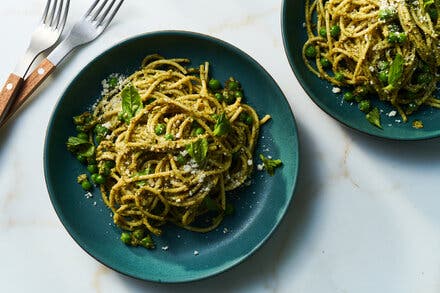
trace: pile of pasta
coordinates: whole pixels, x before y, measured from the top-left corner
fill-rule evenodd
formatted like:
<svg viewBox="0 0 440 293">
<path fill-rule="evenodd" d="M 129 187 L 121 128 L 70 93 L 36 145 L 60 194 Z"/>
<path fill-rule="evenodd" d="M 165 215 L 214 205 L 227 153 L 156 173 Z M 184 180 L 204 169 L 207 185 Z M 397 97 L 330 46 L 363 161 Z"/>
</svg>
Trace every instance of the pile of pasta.
<svg viewBox="0 0 440 293">
<path fill-rule="evenodd" d="M 425 105 L 440 108 L 440 100 L 434 97 L 438 78 L 438 67 L 440 63 L 440 45 L 439 41 L 440 21 L 438 14 L 440 7 L 439 1 L 417 0 L 412 1 L 396 0 L 306 0 L 306 26 L 308 38 L 303 48 L 303 58 L 309 69 L 318 76 L 327 80 L 336 86 L 351 86 L 358 90 L 362 87 L 371 93 L 376 93 L 381 100 L 390 102 L 402 117 L 403 121 L 407 121 L 407 116 L 416 111 L 420 106 Z M 307 50 L 311 45 L 317 50 L 317 54 L 311 58 L 307 54 Z M 403 66 L 399 69 L 397 65 L 392 68 L 392 64 L 396 59 L 397 54 Z M 338 26 L 338 31 L 334 35 L 331 31 L 333 26 Z M 327 60 L 327 64 L 322 62 L 323 57 Z"/>
<path fill-rule="evenodd" d="M 242 185 L 248 178 L 252 170 L 252 157 L 259 131 L 260 121 L 254 109 L 238 98 L 231 104 L 218 100 L 207 86 L 210 65 L 206 63 L 197 68 L 186 68 L 185 64 L 191 61 L 183 58 L 167 59 L 157 55 L 152 55 L 145 58 L 140 69 L 124 80 L 121 85 L 104 96 L 95 107 L 93 114 L 95 120 L 109 129 L 108 133 L 97 146 L 96 157 L 98 164 L 110 160 L 115 162 L 107 181 L 100 186 L 104 202 L 113 211 L 115 224 L 125 230 L 146 229 L 159 236 L 162 231 L 161 226 L 169 222 L 193 231 L 204 232 L 210 231 L 219 225 L 226 212 L 226 192 Z M 120 96 L 130 87 L 138 94 L 142 103 L 137 107 L 130 105 Z M 225 126 L 230 128 L 220 135 L 214 133 L 214 129 L 222 118 L 227 120 Z M 134 113 L 129 121 L 121 117 L 121 110 L 130 106 Z M 250 117 L 247 124 L 238 118 L 244 113 Z M 202 129 L 195 133 L 194 128 Z"/>
</svg>

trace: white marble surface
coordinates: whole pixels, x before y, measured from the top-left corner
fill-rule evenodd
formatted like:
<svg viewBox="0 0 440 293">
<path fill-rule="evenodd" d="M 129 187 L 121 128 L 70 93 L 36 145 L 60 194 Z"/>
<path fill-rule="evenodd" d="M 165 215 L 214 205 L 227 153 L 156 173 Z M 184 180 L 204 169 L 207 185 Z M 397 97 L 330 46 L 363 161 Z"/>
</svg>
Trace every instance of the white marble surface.
<svg viewBox="0 0 440 293">
<path fill-rule="evenodd" d="M 261 0 L 224 0 L 220 2 L 192 0 L 131 1 L 127 0 L 108 31 L 98 40 L 76 52 L 62 64 L 14 120 L 0 131 L 0 292 L 204 292 L 208 290 L 226 292 L 416 292 L 432 293 L 440 291 L 440 139 L 423 142 L 395 142 L 372 138 L 345 128 L 321 111 L 305 94 L 290 69 L 283 48 L 280 25 L 281 1 Z M 172 285 L 151 283 L 132 279 L 108 269 L 86 254 L 68 235 L 52 208 L 44 182 L 42 153 L 45 133 L 50 114 L 57 100 L 69 82 L 91 59 L 116 42 L 137 34 L 163 29 L 183 29 L 209 34 L 234 44 L 255 58 L 277 81 L 288 99 L 298 122 L 301 147 L 301 169 L 294 201 L 280 227 L 269 241 L 245 262 L 218 276 L 194 283 Z M 2 1 L 0 12 L 0 34 L 2 38 L 0 49 L 0 80 L 4 81 L 25 48 L 30 35 L 40 16 L 45 1 L 41 0 Z M 69 25 L 81 16 L 91 1 L 77 0 L 71 2 Z"/>
</svg>

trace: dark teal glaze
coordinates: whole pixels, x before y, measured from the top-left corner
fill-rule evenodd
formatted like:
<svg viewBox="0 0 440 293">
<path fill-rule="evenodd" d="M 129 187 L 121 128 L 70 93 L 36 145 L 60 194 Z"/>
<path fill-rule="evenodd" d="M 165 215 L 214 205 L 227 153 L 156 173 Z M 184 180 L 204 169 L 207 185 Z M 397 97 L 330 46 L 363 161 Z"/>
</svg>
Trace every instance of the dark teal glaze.
<svg viewBox="0 0 440 293">
<path fill-rule="evenodd" d="M 179 31 L 166 31 L 142 35 L 125 41 L 104 52 L 83 69 L 70 84 L 56 106 L 48 127 L 44 153 L 44 164 L 46 181 L 51 201 L 61 221 L 72 237 L 85 251 L 104 264 L 124 274 L 141 279 L 162 282 L 181 282 L 197 280 L 219 273 L 241 262 L 265 242 L 280 222 L 288 206 L 293 194 L 298 172 L 298 136 L 293 115 L 283 94 L 271 76 L 253 59 L 235 47 L 217 39 L 194 33 Z M 66 150 L 65 143 L 67 138 L 75 133 L 71 117 L 88 109 L 97 99 L 101 90 L 101 81 L 113 72 L 129 74 L 138 68 L 143 57 L 154 52 L 167 57 L 189 57 L 193 66 L 205 61 L 210 61 L 213 76 L 223 81 L 231 75 L 239 79 L 245 90 L 246 101 L 254 107 L 261 117 L 268 112 L 274 118 L 262 128 L 256 154 L 268 149 L 265 153 L 282 159 L 284 164 L 272 177 L 261 171 L 254 171 L 251 185 L 229 194 L 231 201 L 235 206 L 235 213 L 225 219 L 218 229 L 206 234 L 193 233 L 170 225 L 165 227 L 163 236 L 155 239 L 158 248 L 152 251 L 140 248 L 127 247 L 119 239 L 121 230 L 112 223 L 109 210 L 104 204 L 97 189 L 93 189 L 93 198 L 86 199 L 80 185 L 76 183 L 76 177 L 86 169 Z M 169 246 L 167 251 L 162 250 L 161 246 Z M 229 232 L 223 234 L 223 228 L 227 228 Z M 200 253 L 196 256 L 192 253 L 196 250 Z"/>
<path fill-rule="evenodd" d="M 385 114 L 395 109 L 389 104 L 376 100 L 372 103 L 383 111 L 381 118 L 383 128 L 382 130 L 372 125 L 365 119 L 365 115 L 357 109 L 357 105 L 351 105 L 347 102 L 343 102 L 342 95 L 344 93 L 336 94 L 332 93 L 332 85 L 326 81 L 320 79 L 307 69 L 303 61 L 301 54 L 303 45 L 307 39 L 306 30 L 303 26 L 305 19 L 305 0 L 284 0 L 283 5 L 281 18 L 282 32 L 285 50 L 291 66 L 297 78 L 304 89 L 314 102 L 323 110 L 334 118 L 347 126 L 367 134 L 385 138 L 400 140 L 418 140 L 437 137 L 440 136 L 440 110 L 428 107 L 424 107 L 417 113 L 409 117 L 409 122 L 405 123 L 399 123 L 394 120 L 400 119 L 399 114 L 394 117 L 389 117 Z M 412 120 L 422 120 L 425 128 L 419 129 L 412 128 Z"/>
</svg>

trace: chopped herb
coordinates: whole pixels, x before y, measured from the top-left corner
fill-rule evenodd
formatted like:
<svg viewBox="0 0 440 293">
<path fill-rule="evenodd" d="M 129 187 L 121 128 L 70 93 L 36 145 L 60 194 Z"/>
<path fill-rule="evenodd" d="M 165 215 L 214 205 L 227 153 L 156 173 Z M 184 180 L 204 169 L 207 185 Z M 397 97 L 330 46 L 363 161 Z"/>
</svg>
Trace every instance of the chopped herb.
<svg viewBox="0 0 440 293">
<path fill-rule="evenodd" d="M 146 175 L 152 174 L 153 172 L 150 168 L 146 168 L 145 170 L 138 172 L 134 173 L 134 177 Z M 136 183 L 135 183 L 137 187 L 141 187 L 146 185 L 146 181 L 144 180 L 138 180 L 140 181 L 136 181 Z"/>
<path fill-rule="evenodd" d="M 127 123 L 129 123 L 131 119 L 139 113 L 139 112 L 143 107 L 143 105 L 139 94 L 137 90 L 133 85 L 129 85 L 123 89 L 121 93 L 122 101 L 122 110 L 121 119 Z"/>
<path fill-rule="evenodd" d="M 260 158 L 262 161 L 264 165 L 264 167 L 270 176 L 273 176 L 276 168 L 282 165 L 282 161 L 279 159 L 271 159 L 267 158 L 262 154 L 260 154 Z"/>
<path fill-rule="evenodd" d="M 140 241 L 140 245 L 148 249 L 153 249 L 155 248 L 155 244 L 153 240 L 150 235 L 148 235 L 145 237 Z"/>
<path fill-rule="evenodd" d="M 134 237 L 135 238 L 139 240 L 143 239 L 145 234 L 145 231 L 142 229 L 137 229 L 133 231 L 132 234 Z"/>
<path fill-rule="evenodd" d="M 116 76 L 113 76 L 109 77 L 107 82 L 109 87 L 112 89 L 113 89 L 118 85 L 119 81 L 119 80 Z"/>
<path fill-rule="evenodd" d="M 370 112 L 366 114 L 366 119 L 373 125 L 379 128 L 382 128 L 380 120 L 380 113 L 378 108 L 376 107 L 374 107 Z"/>
<path fill-rule="evenodd" d="M 388 77 L 388 85 L 383 89 L 387 91 L 393 90 L 401 81 L 401 78 L 403 74 L 403 71 L 404 59 L 400 54 L 396 54 L 396 55 L 390 66 Z"/>
<path fill-rule="evenodd" d="M 225 112 L 221 113 L 223 114 L 217 116 L 216 119 L 216 125 L 215 123 L 213 134 L 216 136 L 221 136 L 226 134 L 231 130 L 231 126 L 230 123 L 225 114 Z"/>
<path fill-rule="evenodd" d="M 198 140 L 194 142 L 189 144 L 186 147 L 186 151 L 187 149 L 188 153 L 199 165 L 204 163 L 206 159 L 208 148 L 208 142 L 206 138 L 199 138 Z"/>
<path fill-rule="evenodd" d="M 94 126 L 96 122 L 93 117 L 93 115 L 89 112 L 85 112 L 81 114 L 73 117 L 73 121 L 76 126 L 77 131 L 86 133 L 91 130 Z"/>
</svg>

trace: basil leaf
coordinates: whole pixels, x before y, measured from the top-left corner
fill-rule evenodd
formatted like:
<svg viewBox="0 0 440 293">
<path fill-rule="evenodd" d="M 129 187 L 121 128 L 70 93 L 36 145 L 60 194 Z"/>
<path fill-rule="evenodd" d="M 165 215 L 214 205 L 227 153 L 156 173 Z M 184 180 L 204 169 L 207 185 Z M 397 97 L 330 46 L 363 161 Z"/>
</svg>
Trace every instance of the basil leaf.
<svg viewBox="0 0 440 293">
<path fill-rule="evenodd" d="M 123 89 L 121 93 L 122 101 L 122 111 L 120 116 L 125 123 L 129 123 L 132 118 L 137 115 L 139 111 L 143 108 L 143 105 L 139 94 L 137 90 L 133 85 L 129 85 Z"/>
<path fill-rule="evenodd" d="M 206 138 L 201 138 L 196 141 L 186 146 L 186 150 L 187 150 L 189 155 L 200 165 L 204 163 L 206 159 L 208 148 L 208 142 Z"/>
<path fill-rule="evenodd" d="M 370 111 L 370 112 L 366 114 L 366 119 L 373 125 L 379 128 L 382 128 L 380 118 L 380 113 L 378 108 L 376 107 Z"/>
<path fill-rule="evenodd" d="M 82 138 L 74 137 L 69 137 L 67 142 L 66 145 L 68 150 L 73 153 L 77 155 L 82 155 L 86 157 L 90 157 L 94 155 L 95 149 L 94 145 L 87 140 Z"/>
<path fill-rule="evenodd" d="M 222 113 L 222 114 L 215 117 L 216 121 L 216 125 L 215 123 L 213 134 L 216 136 L 221 136 L 226 134 L 231 131 L 231 127 L 230 123 L 225 114 L 225 112 Z"/>
<path fill-rule="evenodd" d="M 384 89 L 388 91 L 392 90 L 398 85 L 403 74 L 403 71 L 404 59 L 400 54 L 396 54 L 396 55 L 390 66 L 388 78 L 388 85 Z"/>
</svg>

